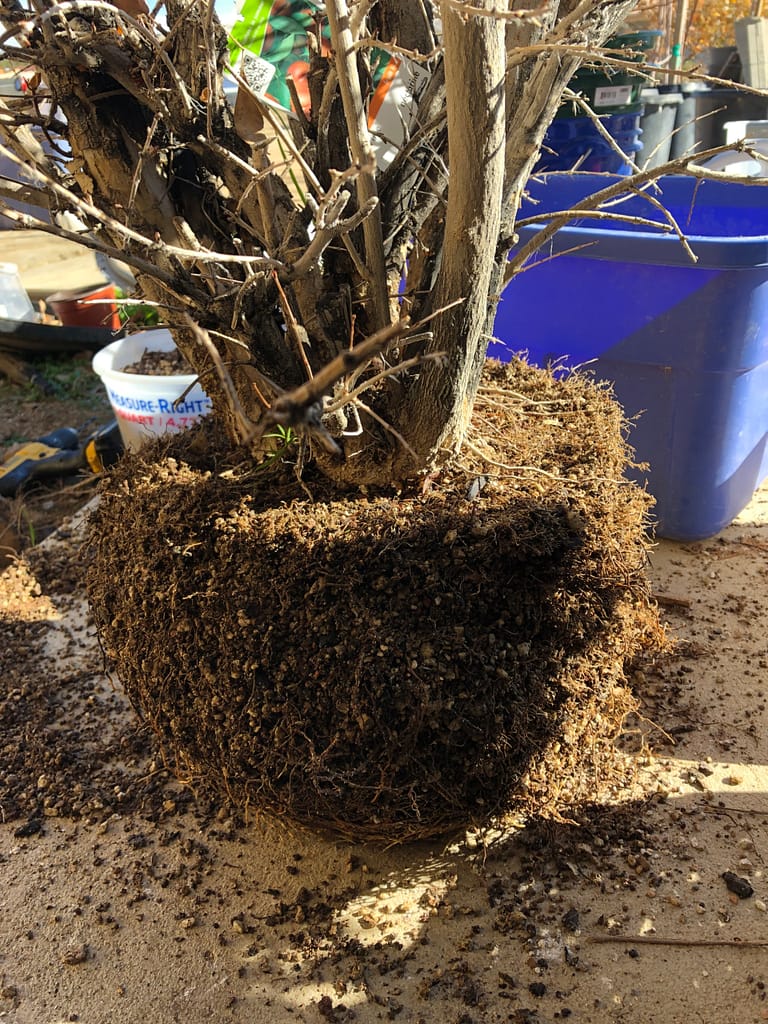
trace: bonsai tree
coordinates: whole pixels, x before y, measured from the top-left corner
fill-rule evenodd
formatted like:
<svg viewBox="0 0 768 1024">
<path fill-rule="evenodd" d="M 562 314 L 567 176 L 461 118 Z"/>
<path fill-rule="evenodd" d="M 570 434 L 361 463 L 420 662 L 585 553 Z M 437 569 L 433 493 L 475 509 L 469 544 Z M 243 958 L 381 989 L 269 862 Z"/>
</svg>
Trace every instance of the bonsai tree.
<svg viewBox="0 0 768 1024">
<path fill-rule="evenodd" d="M 626 662 L 659 637 L 645 575 L 648 496 L 622 476 L 628 459 L 621 412 L 607 392 L 577 377 L 564 381 L 519 362 L 487 369 L 485 357 L 524 190 L 546 131 L 574 72 L 619 25 L 633 1 L 568 0 L 512 9 L 496 0 L 328 0 L 324 8 L 246 0 L 232 53 L 210 0 L 167 0 L 162 18 L 138 0 L 0 1 L 6 55 L 40 71 L 28 97 L 2 106 L 3 153 L 24 172 L 1 188 L 48 204 L 52 223 L 8 210 L 15 223 L 72 236 L 132 267 L 144 300 L 156 303 L 215 405 L 215 426 L 121 461 L 111 472 L 92 520 L 88 592 L 102 641 L 134 705 L 151 724 L 178 773 L 212 779 L 236 801 L 360 837 L 423 837 L 514 808 L 525 812 L 578 799 L 613 772 L 613 739 L 633 701 L 624 684 Z M 269 450 L 279 431 L 301 439 L 293 469 Z M 406 84 L 402 99 L 381 98 L 393 76 Z M 492 431 L 492 446 L 477 425 L 478 412 Z"/>
<path fill-rule="evenodd" d="M 140 0 L 33 0 L 2 0 L 3 54 L 36 72 L 24 102 L 3 101 L 0 129 L 23 170 L 18 181 L 0 186 L 2 193 L 42 190 L 54 217 L 49 229 L 67 235 L 60 212 L 76 213 L 88 232 L 73 237 L 132 266 L 143 297 L 156 303 L 225 420 L 233 443 L 258 448 L 258 438 L 275 423 L 307 436 L 323 471 L 344 484 L 385 484 L 423 472 L 461 444 L 473 407 L 523 191 L 568 81 L 581 64 L 620 24 L 634 0 L 548 3 L 532 8 L 486 0 L 389 0 L 271 5 L 274 19 L 285 11 L 306 27 L 307 75 L 282 83 L 293 99 L 293 114 L 285 118 L 264 95 L 250 91 L 251 64 L 233 49 L 237 102 L 222 84 L 230 51 L 212 1 L 167 0 L 163 20 Z M 376 131 L 374 73 L 399 61 L 418 72 L 419 95 L 390 119 L 403 123 L 399 139 L 388 140 Z M 395 157 L 377 161 L 376 151 L 388 141 Z M 250 2 L 252 17 L 268 5 Z M 238 33 L 246 44 L 251 23 Z M 42 226 L 17 216 L 20 225 Z"/>
</svg>

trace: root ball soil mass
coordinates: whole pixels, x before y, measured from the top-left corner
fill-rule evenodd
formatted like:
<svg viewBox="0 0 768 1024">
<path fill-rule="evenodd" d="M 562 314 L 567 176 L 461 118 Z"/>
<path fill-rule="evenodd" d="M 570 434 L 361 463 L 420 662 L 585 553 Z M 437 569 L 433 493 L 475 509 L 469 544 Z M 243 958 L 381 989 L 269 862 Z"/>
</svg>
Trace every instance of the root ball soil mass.
<svg viewBox="0 0 768 1024">
<path fill-rule="evenodd" d="M 218 440 L 214 424 L 157 444 L 123 460 L 107 481 L 89 531 L 88 592 L 103 644 L 134 707 L 152 726 L 177 774 L 192 781 L 203 776 L 240 804 L 360 839 L 426 838 L 513 811 L 527 814 L 557 809 L 591 795 L 618 771 L 612 740 L 634 702 L 626 684 L 626 668 L 639 651 L 662 641 L 645 574 L 649 498 L 623 476 L 629 457 L 622 414 L 607 389 L 576 375 L 563 379 L 516 361 L 508 365 L 488 364 L 467 446 L 442 474 L 386 493 L 341 493 L 320 476 L 299 481 L 285 458 L 256 470 Z"/>
</svg>

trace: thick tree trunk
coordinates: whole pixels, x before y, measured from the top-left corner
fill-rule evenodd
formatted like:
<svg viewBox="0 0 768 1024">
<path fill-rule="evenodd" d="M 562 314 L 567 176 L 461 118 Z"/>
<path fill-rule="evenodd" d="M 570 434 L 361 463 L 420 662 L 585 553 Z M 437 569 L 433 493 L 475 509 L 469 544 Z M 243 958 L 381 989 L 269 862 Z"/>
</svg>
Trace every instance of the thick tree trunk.
<svg viewBox="0 0 768 1024">
<path fill-rule="evenodd" d="M 479 18 L 467 24 L 445 2 L 443 15 L 450 172 L 440 271 L 429 301 L 430 312 L 452 306 L 436 320 L 430 351 L 447 353 L 442 361 L 428 363 L 414 383 L 396 418 L 399 431 L 408 437 L 413 452 L 400 451 L 394 461 L 393 475 L 396 479 L 418 460 L 424 470 L 461 445 L 470 419 L 490 338 L 519 205 L 546 131 L 559 106 L 564 88 L 583 60 L 557 50 L 574 15 L 561 9 L 566 24 L 558 24 L 555 7 L 532 23 L 509 22 L 506 29 L 506 55 L 499 56 L 499 40 L 504 38 L 504 23 L 487 24 L 491 18 Z M 580 3 L 583 35 L 595 44 L 602 43 L 634 5 L 633 0 L 620 4 Z M 554 52 L 527 56 L 526 48 L 551 38 Z M 499 9 L 494 0 L 485 0 L 486 10 Z"/>
<path fill-rule="evenodd" d="M 450 179 L 440 268 L 430 305 L 436 315 L 429 353 L 444 353 L 439 360 L 426 363 L 408 397 L 399 426 L 407 429 L 410 442 L 422 467 L 428 465 L 442 447 L 454 448 L 465 434 L 473 406 L 485 352 L 483 340 L 492 270 L 500 227 L 505 165 L 505 25 L 492 17 L 478 17 L 466 22 L 447 4 L 442 5 Z M 492 10 L 495 0 L 482 0 L 483 9 Z"/>
</svg>

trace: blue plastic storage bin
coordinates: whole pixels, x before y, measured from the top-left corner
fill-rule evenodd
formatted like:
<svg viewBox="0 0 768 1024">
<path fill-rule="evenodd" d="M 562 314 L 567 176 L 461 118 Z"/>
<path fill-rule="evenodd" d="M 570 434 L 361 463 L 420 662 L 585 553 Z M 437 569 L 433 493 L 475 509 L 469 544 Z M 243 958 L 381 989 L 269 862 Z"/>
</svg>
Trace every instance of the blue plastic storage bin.
<svg viewBox="0 0 768 1024">
<path fill-rule="evenodd" d="M 616 149 L 600 133 L 591 117 L 579 117 L 565 118 L 553 121 L 546 133 L 541 154 L 536 166 L 536 173 L 558 171 L 571 171 L 578 163 L 579 171 L 628 174 L 632 171 L 627 158 L 633 159 L 644 148 L 640 138 L 642 108 L 636 107 L 633 111 L 599 117 L 602 126 L 615 142 Z"/>
<path fill-rule="evenodd" d="M 711 536 L 733 521 L 768 474 L 768 193 L 756 186 L 669 176 L 659 179 L 657 195 L 685 232 L 699 262 L 692 264 L 675 235 L 614 221 L 575 220 L 559 231 L 506 288 L 499 304 L 490 356 L 505 359 L 514 351 L 527 351 L 530 361 L 543 366 L 556 360 L 566 368 L 587 363 L 598 379 L 614 381 L 616 395 L 629 418 L 641 414 L 629 437 L 639 461 L 649 463 L 650 471 L 635 473 L 656 499 L 657 534 L 671 539 L 694 540 Z M 532 181 L 519 218 L 572 208 L 577 201 L 620 179 L 608 175 L 552 174 Z M 661 213 L 640 197 L 631 197 L 612 210 L 665 223 Z M 519 229 L 521 244 L 530 240 L 537 228 Z"/>
</svg>

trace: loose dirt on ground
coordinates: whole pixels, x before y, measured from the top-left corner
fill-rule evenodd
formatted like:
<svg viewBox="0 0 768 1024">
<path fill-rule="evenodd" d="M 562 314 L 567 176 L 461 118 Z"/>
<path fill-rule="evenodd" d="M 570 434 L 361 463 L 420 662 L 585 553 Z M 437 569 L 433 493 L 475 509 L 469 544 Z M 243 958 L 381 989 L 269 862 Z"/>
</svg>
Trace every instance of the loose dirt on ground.
<svg viewBox="0 0 768 1024">
<path fill-rule="evenodd" d="M 768 490 L 763 488 L 736 523 L 712 540 L 687 545 L 661 541 L 649 556 L 652 584 L 679 646 L 657 663 L 639 666 L 634 680 L 643 715 L 628 723 L 622 742 L 637 769 L 637 785 L 582 809 L 572 822 L 521 825 L 496 835 L 386 848 L 350 844 L 292 829 L 269 817 L 245 823 L 195 785 L 180 786 L 168 777 L 115 681 L 106 676 L 78 583 L 79 526 L 70 524 L 20 566 L 6 570 L 0 590 L 4 644 L 2 717 L 33 712 L 21 749 L 2 752 L 5 768 L 30 780 L 29 804 L 44 811 L 0 824 L 0 1019 L 24 1024 L 170 1022 L 405 1021 L 493 1022 L 616 1021 L 674 1024 L 696 1020 L 749 1024 L 768 1019 L 766 942 L 768 778 L 765 719 L 768 648 L 764 626 L 768 601 Z M 46 805 L 46 789 L 58 795 L 70 788 L 69 805 Z"/>
<path fill-rule="evenodd" d="M 677 647 L 664 656 L 638 664 L 632 682 L 641 713 L 627 721 L 619 743 L 633 784 L 608 792 L 564 821 L 509 822 L 495 833 L 396 846 L 355 844 L 289 827 L 276 818 L 244 816 L 207 791 L 200 778 L 178 783 L 166 772 L 149 732 L 131 712 L 118 681 L 110 677 L 90 621 L 81 583 L 82 519 L 69 520 L 40 547 L 25 536 L 25 558 L 8 566 L 0 580 L 0 1019 L 14 1024 L 118 1024 L 220 1021 L 247 1024 L 402 1021 L 414 1024 L 553 1024 L 557 1021 L 689 1024 L 693 1021 L 751 1024 L 768 1020 L 768 882 L 768 732 L 766 726 L 768 679 L 768 487 L 764 486 L 734 524 L 713 539 L 694 543 L 657 542 L 648 555 L 651 585 Z M 59 411 L 46 403 L 29 420 L 32 427 Z"/>
<path fill-rule="evenodd" d="M 83 442 L 112 417 L 103 386 L 90 369 L 90 354 L 45 360 L 36 359 L 32 363 L 51 386 L 53 393 L 45 394 L 34 384 L 23 386 L 0 379 L 0 462 L 18 452 L 26 445 L 64 427 L 75 429 Z M 0 498 L 0 567 L 7 564 L 10 556 L 35 545 L 51 534 L 66 517 L 81 508 L 96 491 L 99 482 L 91 473 L 74 471 L 54 480 L 32 482 L 17 494 Z"/>
</svg>

